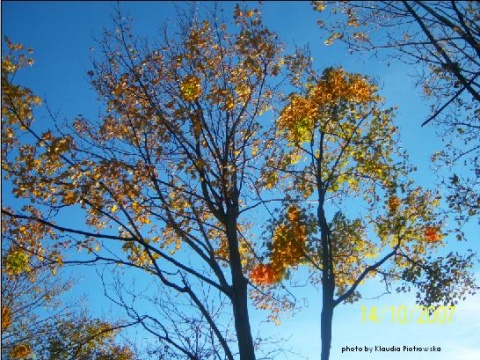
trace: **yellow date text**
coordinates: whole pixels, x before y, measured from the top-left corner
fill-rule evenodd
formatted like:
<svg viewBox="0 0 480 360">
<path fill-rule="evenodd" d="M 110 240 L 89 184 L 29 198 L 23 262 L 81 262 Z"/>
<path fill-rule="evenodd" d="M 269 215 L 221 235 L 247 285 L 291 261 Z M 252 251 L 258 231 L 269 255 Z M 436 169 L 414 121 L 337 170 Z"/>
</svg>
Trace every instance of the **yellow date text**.
<svg viewBox="0 0 480 360">
<path fill-rule="evenodd" d="M 430 306 L 428 307 L 417 305 L 409 307 L 404 305 L 392 306 L 376 306 L 368 307 L 362 304 L 361 309 L 361 320 L 363 324 L 369 323 L 380 324 L 384 324 L 386 323 L 403 325 L 408 324 L 418 324 L 422 325 L 429 324 L 451 324 L 453 320 L 453 315 L 455 311 L 455 306 Z"/>
</svg>

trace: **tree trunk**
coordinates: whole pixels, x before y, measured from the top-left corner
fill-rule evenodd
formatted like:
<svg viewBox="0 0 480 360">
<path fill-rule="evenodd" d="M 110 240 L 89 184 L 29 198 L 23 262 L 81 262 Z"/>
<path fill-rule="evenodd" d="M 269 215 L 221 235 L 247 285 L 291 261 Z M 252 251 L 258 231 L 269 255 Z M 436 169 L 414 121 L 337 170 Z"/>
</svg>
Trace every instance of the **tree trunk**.
<svg viewBox="0 0 480 360">
<path fill-rule="evenodd" d="M 230 266 L 232 278 L 232 299 L 235 325 L 240 355 L 240 360 L 255 360 L 255 354 L 249 319 L 248 306 L 247 280 L 243 275 L 238 239 L 237 234 L 236 219 L 235 215 L 227 211 L 227 222 L 226 226 L 230 258 Z"/>
<path fill-rule="evenodd" d="M 321 360 L 329 360 L 330 356 L 331 345 L 332 337 L 332 324 L 334 307 L 333 298 L 333 287 L 329 284 L 323 284 L 322 306 L 321 319 Z"/>
<path fill-rule="evenodd" d="M 329 360 L 330 356 L 331 343 L 332 339 L 332 327 L 333 313 L 335 305 L 334 301 L 335 281 L 333 262 L 332 241 L 330 229 L 328 225 L 323 207 L 324 199 L 323 194 L 319 198 L 319 205 L 317 210 L 318 222 L 321 232 L 321 238 L 322 276 L 322 302 L 321 325 L 321 342 L 322 346 L 321 353 L 321 360 Z"/>
</svg>

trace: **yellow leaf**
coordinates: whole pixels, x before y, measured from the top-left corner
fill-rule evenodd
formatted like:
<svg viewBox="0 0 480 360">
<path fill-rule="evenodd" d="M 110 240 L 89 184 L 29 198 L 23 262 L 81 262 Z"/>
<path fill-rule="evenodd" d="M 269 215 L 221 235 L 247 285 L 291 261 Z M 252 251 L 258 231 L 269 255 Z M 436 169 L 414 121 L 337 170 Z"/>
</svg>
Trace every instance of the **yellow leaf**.
<svg viewBox="0 0 480 360">
<path fill-rule="evenodd" d="M 150 219 L 146 216 L 140 216 L 138 220 L 143 224 L 149 224 L 151 223 Z"/>
<path fill-rule="evenodd" d="M 63 202 L 68 205 L 75 203 L 76 197 L 75 193 L 73 192 L 69 192 L 64 195 L 64 197 Z"/>
</svg>

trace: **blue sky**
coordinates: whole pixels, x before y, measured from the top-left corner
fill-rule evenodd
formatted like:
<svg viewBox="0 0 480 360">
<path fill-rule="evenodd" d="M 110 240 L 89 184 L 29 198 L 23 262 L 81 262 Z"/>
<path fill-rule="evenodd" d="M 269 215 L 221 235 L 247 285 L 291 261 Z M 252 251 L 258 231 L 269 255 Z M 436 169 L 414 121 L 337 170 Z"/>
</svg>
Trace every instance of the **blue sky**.
<svg viewBox="0 0 480 360">
<path fill-rule="evenodd" d="M 2 2 L 2 37 L 6 35 L 14 42 L 19 42 L 34 49 L 35 66 L 18 75 L 16 80 L 29 87 L 40 96 L 45 99 L 52 110 L 67 119 L 80 114 L 90 117 L 98 116 L 101 106 L 88 82 L 87 72 L 91 66 L 90 58 L 96 54 L 94 37 L 100 39 L 103 27 L 111 27 L 110 15 L 114 4 L 110 2 L 66 2 Z M 466 360 L 480 358 L 480 345 L 477 338 L 480 331 L 480 325 L 473 320 L 480 318 L 480 299 L 478 295 L 458 305 L 451 324 L 361 324 L 361 306 L 383 308 L 405 306 L 411 310 L 414 306 L 414 295 L 389 295 L 374 300 L 381 292 L 381 286 L 373 281 L 364 288 L 367 298 L 352 305 L 340 305 L 335 313 L 333 342 L 331 359 L 403 359 Z M 312 11 L 309 2 L 266 2 L 262 11 L 266 24 L 277 33 L 284 42 L 301 46 L 309 43 L 317 68 L 335 65 L 341 65 L 350 71 L 365 73 L 376 77 L 383 86 L 381 94 L 387 98 L 388 104 L 398 106 L 398 121 L 404 146 L 419 169 L 416 179 L 422 185 L 431 186 L 436 179 L 436 174 L 432 169 L 429 160 L 431 155 L 441 144 L 432 127 L 420 128 L 421 124 L 428 114 L 428 107 L 423 103 L 419 90 L 412 87 L 412 79 L 407 75 L 414 72 L 410 66 L 394 63 L 390 65 L 376 60 L 361 60 L 351 55 L 340 45 L 324 46 L 321 34 L 316 25 L 318 15 Z M 306 289 L 304 296 L 309 298 L 308 308 L 291 318 L 284 318 L 280 327 L 266 325 L 267 330 L 290 338 L 288 345 L 303 355 L 290 355 L 287 359 L 318 359 L 320 351 L 320 292 Z M 163 21 L 174 16 L 174 6 L 169 2 L 122 2 L 120 7 L 129 11 L 135 20 L 134 31 L 141 34 L 151 35 Z M 357 352 L 340 353 L 343 346 L 376 346 L 438 346 L 443 350 L 435 353 L 376 353 L 368 354 Z M 105 304 L 97 299 L 101 298 L 100 287 L 89 282 L 89 272 L 79 275 L 79 292 L 85 292 L 93 304 Z M 477 230 L 479 225 L 470 224 L 466 229 L 470 239 L 470 243 L 463 245 L 479 250 Z M 253 323 L 260 323 L 264 318 L 264 314 L 254 313 Z M 448 249 L 457 249 L 454 244 Z"/>
</svg>

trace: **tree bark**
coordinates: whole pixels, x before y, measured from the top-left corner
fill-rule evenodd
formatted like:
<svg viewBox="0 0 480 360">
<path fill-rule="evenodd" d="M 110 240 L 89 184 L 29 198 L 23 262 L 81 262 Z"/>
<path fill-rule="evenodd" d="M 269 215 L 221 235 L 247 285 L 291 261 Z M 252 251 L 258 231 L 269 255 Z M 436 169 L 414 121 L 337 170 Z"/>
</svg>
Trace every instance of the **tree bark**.
<svg viewBox="0 0 480 360">
<path fill-rule="evenodd" d="M 248 305 L 247 279 L 243 275 L 237 231 L 235 209 L 229 208 L 227 211 L 227 221 L 226 226 L 230 257 L 230 266 L 232 278 L 232 299 L 234 316 L 234 320 L 238 343 L 240 356 L 240 360 L 255 360 L 255 353 L 249 320 Z"/>
<path fill-rule="evenodd" d="M 333 293 L 333 287 L 329 284 L 324 283 L 323 286 L 322 304 L 321 321 L 321 360 L 329 360 L 330 356 L 331 345 L 332 339 L 332 325 L 334 308 Z"/>
<path fill-rule="evenodd" d="M 332 329 L 333 313 L 335 305 L 334 299 L 335 283 L 334 269 L 333 264 L 332 239 L 330 230 L 323 207 L 324 201 L 324 192 L 320 190 L 319 201 L 319 205 L 317 211 L 318 222 L 321 232 L 321 237 L 322 277 L 322 301 L 321 324 L 321 342 L 322 346 L 321 351 L 321 360 L 329 360 L 331 347 L 332 335 Z"/>
</svg>

